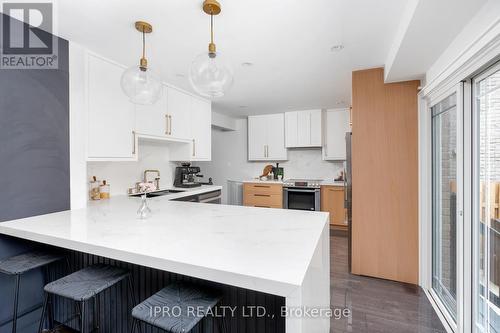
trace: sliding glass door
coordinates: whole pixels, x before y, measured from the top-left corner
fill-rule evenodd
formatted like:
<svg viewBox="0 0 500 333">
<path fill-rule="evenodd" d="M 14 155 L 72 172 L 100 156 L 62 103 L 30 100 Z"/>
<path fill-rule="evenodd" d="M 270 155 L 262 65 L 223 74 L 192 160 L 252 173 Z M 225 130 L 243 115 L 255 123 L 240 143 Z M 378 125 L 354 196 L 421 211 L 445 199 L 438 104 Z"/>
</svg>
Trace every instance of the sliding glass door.
<svg viewBox="0 0 500 333">
<path fill-rule="evenodd" d="M 500 177 L 500 66 L 496 66 L 477 78 L 473 81 L 474 97 L 474 124 L 473 128 L 474 142 L 473 150 L 474 154 L 474 215 L 472 220 L 473 226 L 473 274 L 474 286 L 473 290 L 475 331 L 499 333 L 500 329 Z"/>
<path fill-rule="evenodd" d="M 452 94 L 432 107 L 432 231 L 432 290 L 447 312 L 455 322 L 457 314 L 457 94 Z"/>
</svg>

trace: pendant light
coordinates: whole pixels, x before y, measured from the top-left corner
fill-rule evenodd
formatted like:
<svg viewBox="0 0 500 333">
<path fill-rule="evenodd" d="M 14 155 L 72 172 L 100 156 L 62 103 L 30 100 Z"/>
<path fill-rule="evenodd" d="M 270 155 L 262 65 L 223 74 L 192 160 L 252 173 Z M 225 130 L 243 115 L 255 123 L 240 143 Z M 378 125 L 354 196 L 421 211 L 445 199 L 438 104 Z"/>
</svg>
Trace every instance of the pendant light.
<svg viewBox="0 0 500 333">
<path fill-rule="evenodd" d="M 146 22 L 138 21 L 135 24 L 135 29 L 142 33 L 142 56 L 138 64 L 129 68 L 122 74 L 121 81 L 121 86 L 123 91 L 129 98 L 132 103 L 137 104 L 142 104 L 147 105 L 156 103 L 161 95 L 161 79 L 152 69 L 148 67 L 147 59 L 145 57 L 145 34 L 152 32 L 152 25 Z"/>
<path fill-rule="evenodd" d="M 216 46 L 214 42 L 213 23 L 213 17 L 221 12 L 221 5 L 215 0 L 205 0 L 203 4 L 203 11 L 210 16 L 210 22 L 211 40 L 208 47 L 208 52 L 203 52 L 195 58 L 191 65 L 189 75 L 190 81 L 195 91 L 201 95 L 206 97 L 213 98 L 221 97 L 231 88 L 233 81 L 233 73 L 231 69 L 225 62 L 221 54 L 216 51 Z"/>
</svg>

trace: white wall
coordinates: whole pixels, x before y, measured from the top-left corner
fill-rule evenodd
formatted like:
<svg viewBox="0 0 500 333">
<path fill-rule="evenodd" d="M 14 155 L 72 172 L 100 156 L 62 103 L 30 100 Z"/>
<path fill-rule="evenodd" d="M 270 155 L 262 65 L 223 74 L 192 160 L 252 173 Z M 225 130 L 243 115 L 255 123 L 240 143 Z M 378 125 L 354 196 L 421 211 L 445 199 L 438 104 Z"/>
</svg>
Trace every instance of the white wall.
<svg viewBox="0 0 500 333">
<path fill-rule="evenodd" d="M 226 203 L 226 182 L 228 179 L 233 180 L 247 180 L 252 179 L 260 175 L 265 165 L 275 163 L 265 162 L 249 162 L 247 152 L 247 119 L 240 120 L 238 122 L 238 129 L 235 131 L 222 131 L 215 129 L 212 130 L 212 162 L 199 162 L 195 164 L 200 166 L 206 179 L 211 176 L 215 184 L 224 186 L 223 195 L 223 202 Z M 343 162 L 328 162 L 322 160 L 321 149 L 293 149 L 288 152 L 289 161 L 279 163 L 284 169 L 285 178 L 334 179 L 343 168 Z"/>
<path fill-rule="evenodd" d="M 149 169 L 155 169 L 159 170 L 161 174 L 160 185 L 163 188 L 172 186 L 174 177 L 175 168 L 177 164 L 169 161 L 169 149 L 167 145 L 163 144 L 143 143 L 141 141 L 140 145 L 138 162 L 87 162 L 87 178 L 90 180 L 92 176 L 96 176 L 99 180 L 106 180 L 110 185 L 111 195 L 122 195 L 126 194 L 128 188 L 134 186 L 135 182 L 142 180 L 144 170 Z"/>
</svg>

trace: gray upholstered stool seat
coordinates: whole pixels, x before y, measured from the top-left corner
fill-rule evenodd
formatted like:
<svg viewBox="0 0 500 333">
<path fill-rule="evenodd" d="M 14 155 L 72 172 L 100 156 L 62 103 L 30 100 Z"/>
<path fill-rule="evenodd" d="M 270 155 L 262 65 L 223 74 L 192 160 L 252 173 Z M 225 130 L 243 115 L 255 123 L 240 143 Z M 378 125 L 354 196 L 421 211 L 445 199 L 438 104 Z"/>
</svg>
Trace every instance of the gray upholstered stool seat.
<svg viewBox="0 0 500 333">
<path fill-rule="evenodd" d="M 0 272 L 6 274 L 13 275 L 18 274 L 22 274 L 31 270 L 45 266 L 63 259 L 65 258 L 63 255 L 54 253 L 36 250 L 34 251 L 28 252 L 8 258 L 0 261 Z"/>
<path fill-rule="evenodd" d="M 46 285 L 44 289 L 47 293 L 53 294 L 77 301 L 84 301 L 89 299 L 126 278 L 129 274 L 128 270 L 117 267 L 101 264 L 91 266 L 87 267 Z"/>
<path fill-rule="evenodd" d="M 102 264 L 96 264 L 82 269 L 69 275 L 48 284 L 44 287 L 45 293 L 45 297 L 44 306 L 42 312 L 42 319 L 38 331 L 40 333 L 44 323 L 45 314 L 51 295 L 59 296 L 74 301 L 77 308 L 77 312 L 76 316 L 79 317 L 80 332 L 87 333 L 87 317 L 86 313 L 88 300 L 92 299 L 94 303 L 94 309 L 95 315 L 92 317 L 94 325 L 91 331 L 100 330 L 100 325 L 99 321 L 101 316 L 99 296 L 102 292 L 126 279 L 128 282 L 128 286 L 132 302 L 135 304 L 130 274 L 128 270 L 114 266 Z M 74 315 L 63 323 L 64 324 L 74 317 Z M 49 325 L 50 330 L 53 326 Z"/>
<path fill-rule="evenodd" d="M 29 252 L 24 253 L 1 260 L 0 261 L 0 273 L 15 276 L 14 305 L 12 324 L 12 333 L 17 332 L 17 323 L 18 317 L 22 317 L 30 313 L 25 311 L 18 315 L 19 292 L 21 275 L 37 268 L 46 268 L 45 275 L 46 282 L 48 282 L 49 276 L 49 265 L 66 258 L 64 255 L 58 254 L 53 252 L 40 250 L 34 250 Z"/>
<path fill-rule="evenodd" d="M 133 318 L 169 332 L 176 333 L 183 333 L 188 332 L 200 321 L 205 317 L 210 309 L 214 308 L 221 299 L 221 295 L 215 292 L 198 288 L 188 284 L 180 283 L 174 283 L 164 288 L 133 308 L 132 313 Z M 170 312 L 170 316 L 162 312 L 155 314 L 155 309 L 164 309 Z"/>
</svg>

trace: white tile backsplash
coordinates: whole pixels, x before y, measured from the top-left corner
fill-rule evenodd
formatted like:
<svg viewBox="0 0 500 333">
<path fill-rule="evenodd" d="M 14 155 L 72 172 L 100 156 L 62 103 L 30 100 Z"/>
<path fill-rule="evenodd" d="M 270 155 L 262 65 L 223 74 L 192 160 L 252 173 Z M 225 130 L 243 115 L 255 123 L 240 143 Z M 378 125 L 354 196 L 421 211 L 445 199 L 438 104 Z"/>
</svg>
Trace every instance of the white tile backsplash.
<svg viewBox="0 0 500 333">
<path fill-rule="evenodd" d="M 89 181 L 92 176 L 94 176 L 101 180 L 107 180 L 111 187 L 111 195 L 121 195 L 125 194 L 128 188 L 134 186 L 135 182 L 142 180 L 144 170 L 149 169 L 158 169 L 161 175 L 160 183 L 161 187 L 167 187 L 173 185 L 174 174 L 177 163 L 169 162 L 169 150 L 168 145 L 148 143 L 146 144 L 141 143 L 139 149 L 139 157 L 137 162 L 87 162 L 87 173 Z"/>
</svg>

